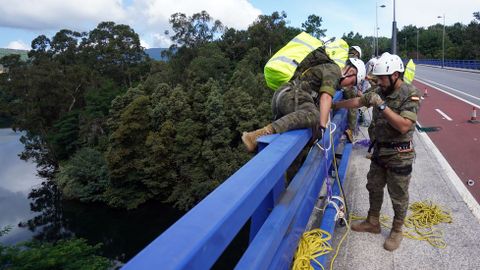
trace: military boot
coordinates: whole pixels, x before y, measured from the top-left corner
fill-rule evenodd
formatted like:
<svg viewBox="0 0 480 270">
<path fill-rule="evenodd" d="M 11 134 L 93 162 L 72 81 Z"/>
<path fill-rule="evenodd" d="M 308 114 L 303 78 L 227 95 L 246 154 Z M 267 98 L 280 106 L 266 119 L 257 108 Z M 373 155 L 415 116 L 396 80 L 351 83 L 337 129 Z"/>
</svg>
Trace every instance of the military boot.
<svg viewBox="0 0 480 270">
<path fill-rule="evenodd" d="M 247 149 L 248 152 L 254 152 L 257 146 L 257 139 L 262 136 L 267 135 L 274 134 L 275 132 L 271 124 L 269 124 L 269 125 L 251 132 L 243 132 L 242 136 L 242 140 Z"/>
<path fill-rule="evenodd" d="M 381 233 L 381 229 L 379 220 L 379 216 L 377 216 L 369 214 L 366 220 L 359 223 L 352 224 L 351 227 L 352 230 L 358 232 L 367 232 L 377 234 Z"/>
<path fill-rule="evenodd" d="M 346 129 L 345 132 L 345 134 L 347 138 L 350 143 L 353 143 L 353 133 L 351 129 Z"/>
<path fill-rule="evenodd" d="M 386 240 L 384 244 L 384 248 L 389 251 L 393 251 L 399 247 L 401 242 L 403 238 L 402 227 L 405 221 L 401 220 L 394 219 L 392 226 L 392 229 L 389 236 Z"/>
</svg>

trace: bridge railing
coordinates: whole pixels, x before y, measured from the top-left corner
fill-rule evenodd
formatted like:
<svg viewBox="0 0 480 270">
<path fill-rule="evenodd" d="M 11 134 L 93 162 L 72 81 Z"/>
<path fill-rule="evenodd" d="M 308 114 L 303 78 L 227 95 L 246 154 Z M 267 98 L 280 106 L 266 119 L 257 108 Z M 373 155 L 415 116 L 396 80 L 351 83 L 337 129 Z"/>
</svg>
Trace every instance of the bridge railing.
<svg viewBox="0 0 480 270">
<path fill-rule="evenodd" d="M 444 61 L 444 66 L 449 67 L 468 69 L 473 69 L 480 70 L 480 60 L 453 60 L 449 59 Z M 429 65 L 442 66 L 442 60 L 440 59 L 418 59 L 420 60 L 415 60 L 413 61 L 417 64 L 422 64 Z"/>
<path fill-rule="evenodd" d="M 316 146 L 312 147 L 305 161 L 288 186 L 285 186 L 284 174 L 289 167 L 311 138 L 311 131 L 306 129 L 290 131 L 279 135 L 265 136 L 262 140 L 261 151 L 217 188 L 127 263 L 122 269 L 207 269 L 212 266 L 244 225 L 251 219 L 250 243 L 235 269 L 288 269 L 299 239 L 304 230 L 332 162 L 333 150 L 339 143 L 339 139 L 346 127 L 346 109 L 341 109 L 336 111 L 332 119 L 332 130 L 327 127 L 326 134 L 332 131 L 333 146 L 326 153 Z M 330 136 L 326 135 L 323 142 L 326 146 L 330 144 Z M 337 92 L 335 100 L 341 99 L 341 93 Z"/>
</svg>

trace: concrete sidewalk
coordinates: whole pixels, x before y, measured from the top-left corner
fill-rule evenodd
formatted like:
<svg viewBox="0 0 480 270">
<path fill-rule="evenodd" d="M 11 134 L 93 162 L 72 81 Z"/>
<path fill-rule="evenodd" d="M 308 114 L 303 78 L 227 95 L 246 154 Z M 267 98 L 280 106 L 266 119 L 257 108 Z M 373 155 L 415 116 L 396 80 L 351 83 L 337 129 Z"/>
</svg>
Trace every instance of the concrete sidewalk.
<svg viewBox="0 0 480 270">
<path fill-rule="evenodd" d="M 404 238 L 399 249 L 393 252 L 386 251 L 382 246 L 389 233 L 389 229 L 382 228 L 382 234 L 359 233 L 351 231 L 343 243 L 334 265 L 334 269 L 452 269 L 480 269 L 480 227 L 478 203 L 469 201 L 468 194 L 463 194 L 462 183 L 457 183 L 456 175 L 452 175 L 452 170 L 425 133 L 420 133 L 416 131 L 414 140 L 417 157 L 414 164 L 412 177 L 410 185 L 410 204 L 417 201 L 429 200 L 452 211 L 453 224 L 442 224 L 435 226 L 444 230 L 447 247 L 443 249 L 435 248 L 425 241 L 420 241 Z M 366 147 L 355 145 L 351 157 L 345 185 L 345 190 L 350 211 L 361 216 L 366 216 L 369 206 L 366 186 L 366 177 L 370 164 L 370 160 L 365 158 L 367 151 Z M 385 189 L 385 196 L 381 214 L 393 217 L 392 203 Z M 333 245 L 335 250 L 340 239 L 345 234 L 346 227 L 336 227 Z M 365 127 L 361 127 L 361 132 L 356 136 L 356 140 L 366 139 L 368 133 Z M 329 265 L 324 267 L 329 270 Z"/>
</svg>

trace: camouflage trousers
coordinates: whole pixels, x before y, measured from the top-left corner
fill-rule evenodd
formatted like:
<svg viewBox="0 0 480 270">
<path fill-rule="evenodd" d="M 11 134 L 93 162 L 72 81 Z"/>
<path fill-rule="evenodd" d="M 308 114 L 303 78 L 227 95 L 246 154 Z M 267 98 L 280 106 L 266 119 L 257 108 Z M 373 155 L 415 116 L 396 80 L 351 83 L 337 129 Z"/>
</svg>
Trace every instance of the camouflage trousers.
<svg viewBox="0 0 480 270">
<path fill-rule="evenodd" d="M 380 212 L 383 203 L 384 191 L 385 186 L 386 186 L 391 199 L 395 216 L 393 218 L 400 220 L 404 220 L 406 216 L 409 202 L 409 194 L 408 189 L 411 177 L 412 165 L 414 158 L 414 152 L 404 153 L 399 153 L 394 155 L 384 156 L 379 156 L 375 154 L 375 148 L 369 171 L 367 175 L 367 183 L 366 187 L 369 192 L 369 198 L 370 208 L 369 213 L 378 216 Z"/>
<path fill-rule="evenodd" d="M 357 117 L 357 109 L 348 109 L 348 128 L 353 131 L 356 129 Z M 347 88 L 343 89 L 343 95 L 344 99 L 349 99 L 357 97 L 357 93 L 356 89 L 352 87 L 353 88 Z"/>
<path fill-rule="evenodd" d="M 276 91 L 272 99 L 272 107 L 274 118 L 275 119 L 272 125 L 276 132 L 280 133 L 295 129 L 309 128 L 318 129 L 320 117 L 319 107 L 315 105 L 315 102 L 312 97 L 311 94 L 294 86 L 287 84 Z"/>
</svg>

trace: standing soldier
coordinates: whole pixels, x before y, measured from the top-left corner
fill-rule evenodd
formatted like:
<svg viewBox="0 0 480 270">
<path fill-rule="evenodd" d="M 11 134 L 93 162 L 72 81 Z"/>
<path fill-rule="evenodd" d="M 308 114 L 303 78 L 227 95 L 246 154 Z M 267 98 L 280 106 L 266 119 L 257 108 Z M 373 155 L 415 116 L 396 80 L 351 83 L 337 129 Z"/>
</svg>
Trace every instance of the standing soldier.
<svg viewBox="0 0 480 270">
<path fill-rule="evenodd" d="M 347 118 L 348 122 L 348 128 L 344 131 L 347 137 L 350 142 L 353 142 L 353 133 L 356 129 L 357 117 L 357 109 L 349 109 Z M 362 95 L 361 90 L 361 85 L 363 85 L 363 80 L 362 83 L 357 86 L 343 87 L 343 93 L 344 99 L 349 99 L 357 97 Z M 349 50 L 349 57 L 352 58 L 361 59 L 362 53 L 362 49 L 358 46 L 351 46 Z"/>
<path fill-rule="evenodd" d="M 370 208 L 367 219 L 360 223 L 352 224 L 351 229 L 358 232 L 368 232 L 378 234 L 381 230 L 379 220 L 380 212 L 383 201 L 384 189 L 386 184 L 392 202 L 395 215 L 391 232 L 383 245 L 386 250 L 392 251 L 398 248 L 403 237 L 402 228 L 407 211 L 409 198 L 408 188 L 411 176 L 412 164 L 415 156 L 412 141 L 419 104 L 419 91 L 412 85 L 403 82 L 404 65 L 399 56 L 384 53 L 374 67 L 373 74 L 377 76 L 378 87 L 360 97 L 333 104 L 337 108 L 357 108 L 363 106 L 373 106 L 373 120 L 375 124 L 373 132 L 375 137 L 374 150 L 370 167 L 367 177 L 367 189 L 369 193 Z"/>
</svg>

